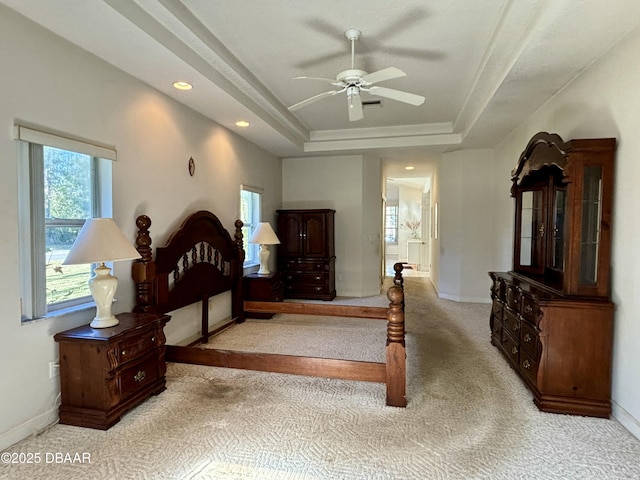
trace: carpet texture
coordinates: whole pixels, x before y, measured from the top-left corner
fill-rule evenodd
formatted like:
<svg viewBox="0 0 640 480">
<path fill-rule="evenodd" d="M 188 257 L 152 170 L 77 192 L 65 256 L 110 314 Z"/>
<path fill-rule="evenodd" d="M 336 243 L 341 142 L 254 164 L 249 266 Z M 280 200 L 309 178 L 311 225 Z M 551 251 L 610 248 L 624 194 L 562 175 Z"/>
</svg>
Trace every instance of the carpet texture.
<svg viewBox="0 0 640 480">
<path fill-rule="evenodd" d="M 616 421 L 540 413 L 534 406 L 531 395 L 489 341 L 489 305 L 456 303 L 437 298 L 426 278 L 406 278 L 407 365 L 408 369 L 407 409 L 385 407 L 385 385 L 197 366 L 169 364 L 166 391 L 125 415 L 120 422 L 106 432 L 61 425 L 57 425 L 8 449 L 5 453 L 41 453 L 43 460 L 39 465 L 0 465 L 0 479 L 283 479 L 640 479 L 640 442 Z M 218 336 L 211 344 L 217 348 L 313 355 L 374 361 L 383 360 L 386 321 L 279 315 L 270 320 L 249 321 Z M 46 452 L 90 454 L 91 463 L 44 463 Z M 385 296 L 339 301 L 345 303 L 387 306 Z"/>
</svg>

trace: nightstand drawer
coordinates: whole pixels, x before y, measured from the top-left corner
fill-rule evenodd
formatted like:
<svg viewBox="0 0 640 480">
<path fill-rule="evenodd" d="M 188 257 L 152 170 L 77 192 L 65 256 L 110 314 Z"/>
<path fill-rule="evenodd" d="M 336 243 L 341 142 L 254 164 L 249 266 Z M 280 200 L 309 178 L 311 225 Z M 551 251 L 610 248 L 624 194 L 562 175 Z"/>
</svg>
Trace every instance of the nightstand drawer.
<svg viewBox="0 0 640 480">
<path fill-rule="evenodd" d="M 144 389 L 149 385 L 153 384 L 159 377 L 159 372 L 157 355 L 154 351 L 151 356 L 148 356 L 124 369 L 119 375 L 120 379 L 121 400 L 125 400 L 134 394 Z"/>
<path fill-rule="evenodd" d="M 152 328 L 140 333 L 140 335 L 130 339 L 125 340 L 118 344 L 116 348 L 116 353 L 118 361 L 118 366 L 123 365 L 129 362 L 136 360 L 147 353 L 156 346 L 157 336 L 156 328 Z"/>
</svg>

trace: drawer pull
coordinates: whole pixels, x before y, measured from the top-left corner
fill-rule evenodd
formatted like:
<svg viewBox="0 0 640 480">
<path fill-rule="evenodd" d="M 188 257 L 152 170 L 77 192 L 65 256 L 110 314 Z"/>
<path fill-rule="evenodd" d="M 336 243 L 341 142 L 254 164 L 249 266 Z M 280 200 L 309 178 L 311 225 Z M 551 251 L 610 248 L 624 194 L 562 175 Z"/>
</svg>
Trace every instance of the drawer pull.
<svg viewBox="0 0 640 480">
<path fill-rule="evenodd" d="M 316 275 L 315 280 L 322 280 L 322 277 L 321 276 L 317 276 Z"/>
<path fill-rule="evenodd" d="M 323 289 L 323 287 L 316 286 L 315 289 L 317 292 L 321 292 Z"/>
<path fill-rule="evenodd" d="M 531 366 L 531 363 L 527 360 L 529 359 L 525 359 L 522 363 L 522 367 L 525 369 L 529 370 Z"/>
<path fill-rule="evenodd" d="M 518 353 L 518 347 L 516 346 L 514 346 L 511 351 L 512 354 L 514 355 Z"/>
<path fill-rule="evenodd" d="M 533 312 L 533 308 L 529 305 L 526 305 L 524 308 L 524 312 L 527 314 L 531 314 Z"/>
<path fill-rule="evenodd" d="M 126 351 L 124 350 L 122 350 L 121 353 L 122 356 L 125 356 L 126 355 Z"/>
<path fill-rule="evenodd" d="M 512 329 L 514 332 L 519 330 L 520 328 L 520 327 L 519 323 L 514 323 L 512 327 Z"/>
<path fill-rule="evenodd" d="M 155 342 L 155 336 L 153 337 L 151 337 L 151 342 Z"/>
<path fill-rule="evenodd" d="M 136 375 L 134 376 L 134 380 L 137 382 L 141 382 L 145 379 L 146 375 L 147 374 L 143 371 L 138 371 Z"/>
<path fill-rule="evenodd" d="M 529 333 L 525 334 L 524 339 L 524 340 L 526 343 L 530 343 L 532 340 L 532 338 L 530 334 Z"/>
</svg>

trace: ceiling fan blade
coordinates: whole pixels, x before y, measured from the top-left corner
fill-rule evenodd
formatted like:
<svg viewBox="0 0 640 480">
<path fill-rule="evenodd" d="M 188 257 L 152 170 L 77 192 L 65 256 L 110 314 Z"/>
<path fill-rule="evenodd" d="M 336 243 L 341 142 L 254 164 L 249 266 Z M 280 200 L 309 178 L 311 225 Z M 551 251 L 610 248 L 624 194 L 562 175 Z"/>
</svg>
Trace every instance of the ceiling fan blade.
<svg viewBox="0 0 640 480">
<path fill-rule="evenodd" d="M 313 103 L 323 98 L 334 95 L 341 92 L 339 89 L 335 91 L 330 91 L 319 94 L 306 99 L 293 105 L 287 108 L 290 111 L 294 111 L 304 107 Z"/>
<path fill-rule="evenodd" d="M 398 101 L 411 104 L 415 106 L 418 106 L 423 104 L 425 100 L 425 97 L 411 93 L 388 88 L 384 87 L 378 87 L 374 86 L 367 90 L 370 94 L 384 97 L 392 99 Z"/>
<path fill-rule="evenodd" d="M 300 77 L 294 77 L 293 80 L 309 80 L 320 81 L 334 85 L 339 86 L 343 86 L 343 84 L 335 79 L 332 79 L 320 77 L 298 76 Z"/>
<path fill-rule="evenodd" d="M 395 67 L 389 67 L 366 75 L 362 78 L 362 82 L 366 85 L 377 83 L 383 81 L 401 77 L 406 76 L 405 72 Z"/>
<path fill-rule="evenodd" d="M 357 121 L 363 119 L 363 111 L 362 102 L 361 98 L 359 94 L 348 95 L 348 107 L 349 121 Z"/>
</svg>

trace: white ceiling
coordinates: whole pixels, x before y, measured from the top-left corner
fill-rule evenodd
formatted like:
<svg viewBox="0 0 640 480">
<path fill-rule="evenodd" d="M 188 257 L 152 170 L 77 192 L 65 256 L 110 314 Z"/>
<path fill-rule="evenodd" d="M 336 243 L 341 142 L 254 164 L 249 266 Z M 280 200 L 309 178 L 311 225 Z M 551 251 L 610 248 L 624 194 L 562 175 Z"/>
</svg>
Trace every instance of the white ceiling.
<svg viewBox="0 0 640 480">
<path fill-rule="evenodd" d="M 429 176 L 429 159 L 439 152 L 464 147 L 492 146 L 545 102 L 640 22 L 640 0 L 400 0 L 327 0 L 317 1 L 281 0 L 0 0 L 10 7 L 280 157 L 373 152 L 380 156 L 393 176 Z M 292 113 L 286 107 L 333 87 L 321 82 L 292 80 L 301 75 L 333 78 L 350 66 L 350 45 L 343 32 L 353 27 L 363 32 L 356 44 L 356 67 L 370 72 L 394 65 L 408 74 L 380 85 L 426 96 L 426 102 L 418 107 L 382 98 L 382 107 L 366 107 L 361 122 L 348 122 L 345 94 L 332 96 Z M 170 86 L 177 80 L 187 80 L 195 86 L 190 92 L 180 92 Z M 410 161 L 418 169 L 410 174 L 402 173 L 397 164 Z M 250 127 L 242 130 L 234 125 L 239 118 L 252 122 Z"/>
</svg>

